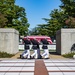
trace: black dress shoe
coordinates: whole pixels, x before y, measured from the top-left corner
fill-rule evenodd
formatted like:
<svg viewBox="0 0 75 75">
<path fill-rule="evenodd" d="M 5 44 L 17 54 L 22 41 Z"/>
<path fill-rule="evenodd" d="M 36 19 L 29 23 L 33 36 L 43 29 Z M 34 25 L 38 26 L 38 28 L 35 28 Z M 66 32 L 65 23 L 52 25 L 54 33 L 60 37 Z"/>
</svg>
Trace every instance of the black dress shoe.
<svg viewBox="0 0 75 75">
<path fill-rule="evenodd" d="M 43 59 L 41 55 L 37 58 L 39 59 Z"/>
<path fill-rule="evenodd" d="M 31 56 L 30 57 L 31 59 Z"/>
<path fill-rule="evenodd" d="M 30 56 L 31 59 L 34 59 L 34 55 L 33 57 L 31 56 Z"/>
<path fill-rule="evenodd" d="M 25 59 L 24 58 L 21 54 L 20 57 L 21 59 Z"/>
<path fill-rule="evenodd" d="M 20 55 L 20 59 L 21 57 L 23 55 Z"/>
</svg>

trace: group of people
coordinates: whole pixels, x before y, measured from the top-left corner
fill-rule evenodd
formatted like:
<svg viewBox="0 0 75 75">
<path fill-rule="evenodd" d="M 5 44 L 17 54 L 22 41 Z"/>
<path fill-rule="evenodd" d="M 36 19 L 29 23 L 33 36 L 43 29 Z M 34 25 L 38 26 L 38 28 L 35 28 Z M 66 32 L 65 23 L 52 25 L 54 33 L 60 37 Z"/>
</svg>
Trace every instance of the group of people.
<svg viewBox="0 0 75 75">
<path fill-rule="evenodd" d="M 49 54 L 48 45 L 49 44 L 47 40 L 45 39 L 41 39 L 39 43 L 37 40 L 38 39 L 31 39 L 31 40 L 28 38 L 24 39 L 26 40 L 23 39 L 24 43 L 24 50 L 25 48 L 24 52 L 20 55 L 20 58 L 23 58 L 21 59 L 25 58 L 32 59 L 33 58 L 38 59 L 39 58 L 43 58 L 48 59 L 49 58 Z M 40 53 L 40 46 L 39 48 L 40 42 L 42 44 L 42 48 L 44 51 L 41 55 Z M 32 48 L 34 52 L 32 55 L 30 52 L 30 45 L 32 45 Z"/>
</svg>

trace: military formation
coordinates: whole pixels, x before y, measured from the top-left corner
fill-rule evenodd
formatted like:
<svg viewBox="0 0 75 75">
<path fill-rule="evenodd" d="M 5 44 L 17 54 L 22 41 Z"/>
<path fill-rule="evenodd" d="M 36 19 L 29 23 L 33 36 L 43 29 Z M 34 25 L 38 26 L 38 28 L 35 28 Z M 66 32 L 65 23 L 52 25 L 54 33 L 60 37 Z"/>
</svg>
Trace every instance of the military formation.
<svg viewBox="0 0 75 75">
<path fill-rule="evenodd" d="M 21 59 L 27 58 L 28 59 L 42 59 L 43 58 L 48 59 L 49 57 L 49 52 L 48 48 L 49 42 L 44 38 L 40 40 L 40 42 L 36 39 L 35 38 L 33 39 L 25 38 L 27 39 L 23 39 L 24 45 L 24 51 L 20 56 Z M 41 54 L 39 45 L 42 44 L 43 53 Z M 30 51 L 32 48 L 33 51 L 32 55 L 30 52 Z M 30 45 L 32 45 L 32 47 L 30 50 Z"/>
</svg>

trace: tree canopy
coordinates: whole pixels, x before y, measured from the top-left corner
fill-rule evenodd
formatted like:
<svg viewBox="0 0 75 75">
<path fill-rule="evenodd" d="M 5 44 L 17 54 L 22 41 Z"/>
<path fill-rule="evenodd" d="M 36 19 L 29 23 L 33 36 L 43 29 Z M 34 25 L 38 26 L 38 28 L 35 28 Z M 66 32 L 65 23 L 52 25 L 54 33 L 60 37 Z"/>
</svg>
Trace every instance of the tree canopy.
<svg viewBox="0 0 75 75">
<path fill-rule="evenodd" d="M 68 28 L 75 28 L 75 0 L 66 0 L 68 1 L 64 0 L 61 0 L 62 4 L 61 3 L 60 8 L 64 10 L 64 14 L 67 16 L 67 20 L 65 21 Z"/>
<path fill-rule="evenodd" d="M 0 0 L 0 16 L 1 14 L 0 19 L 0 27 L 3 28 L 14 28 L 18 30 L 21 36 L 22 35 L 27 35 L 28 31 L 29 24 L 27 19 L 26 16 L 25 9 L 24 8 L 19 6 L 15 4 L 15 0 Z"/>
</svg>

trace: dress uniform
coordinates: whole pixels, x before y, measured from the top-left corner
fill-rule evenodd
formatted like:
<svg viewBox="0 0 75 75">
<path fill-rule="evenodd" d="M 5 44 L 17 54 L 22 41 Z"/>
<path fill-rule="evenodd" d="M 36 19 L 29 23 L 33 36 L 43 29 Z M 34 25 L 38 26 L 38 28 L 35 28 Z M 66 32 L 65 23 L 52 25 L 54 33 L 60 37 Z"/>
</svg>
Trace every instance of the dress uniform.
<svg viewBox="0 0 75 75">
<path fill-rule="evenodd" d="M 24 40 L 23 38 L 24 44 L 24 48 L 26 50 L 22 53 L 21 57 L 26 58 L 24 57 L 30 58 L 30 49 L 31 41 L 27 38 Z"/>
<path fill-rule="evenodd" d="M 41 56 L 43 57 L 44 55 L 44 58 L 49 58 L 49 54 L 48 45 L 49 44 L 47 40 L 45 39 L 41 39 L 41 43 L 43 44 L 42 48 L 44 51 L 44 52 Z"/>
<path fill-rule="evenodd" d="M 37 51 L 39 48 L 39 43 L 36 39 L 32 39 L 31 41 L 33 45 L 32 48 L 34 51 L 34 52 L 31 56 L 32 59 L 35 55 L 36 60 L 38 58 L 38 54 Z"/>
</svg>

